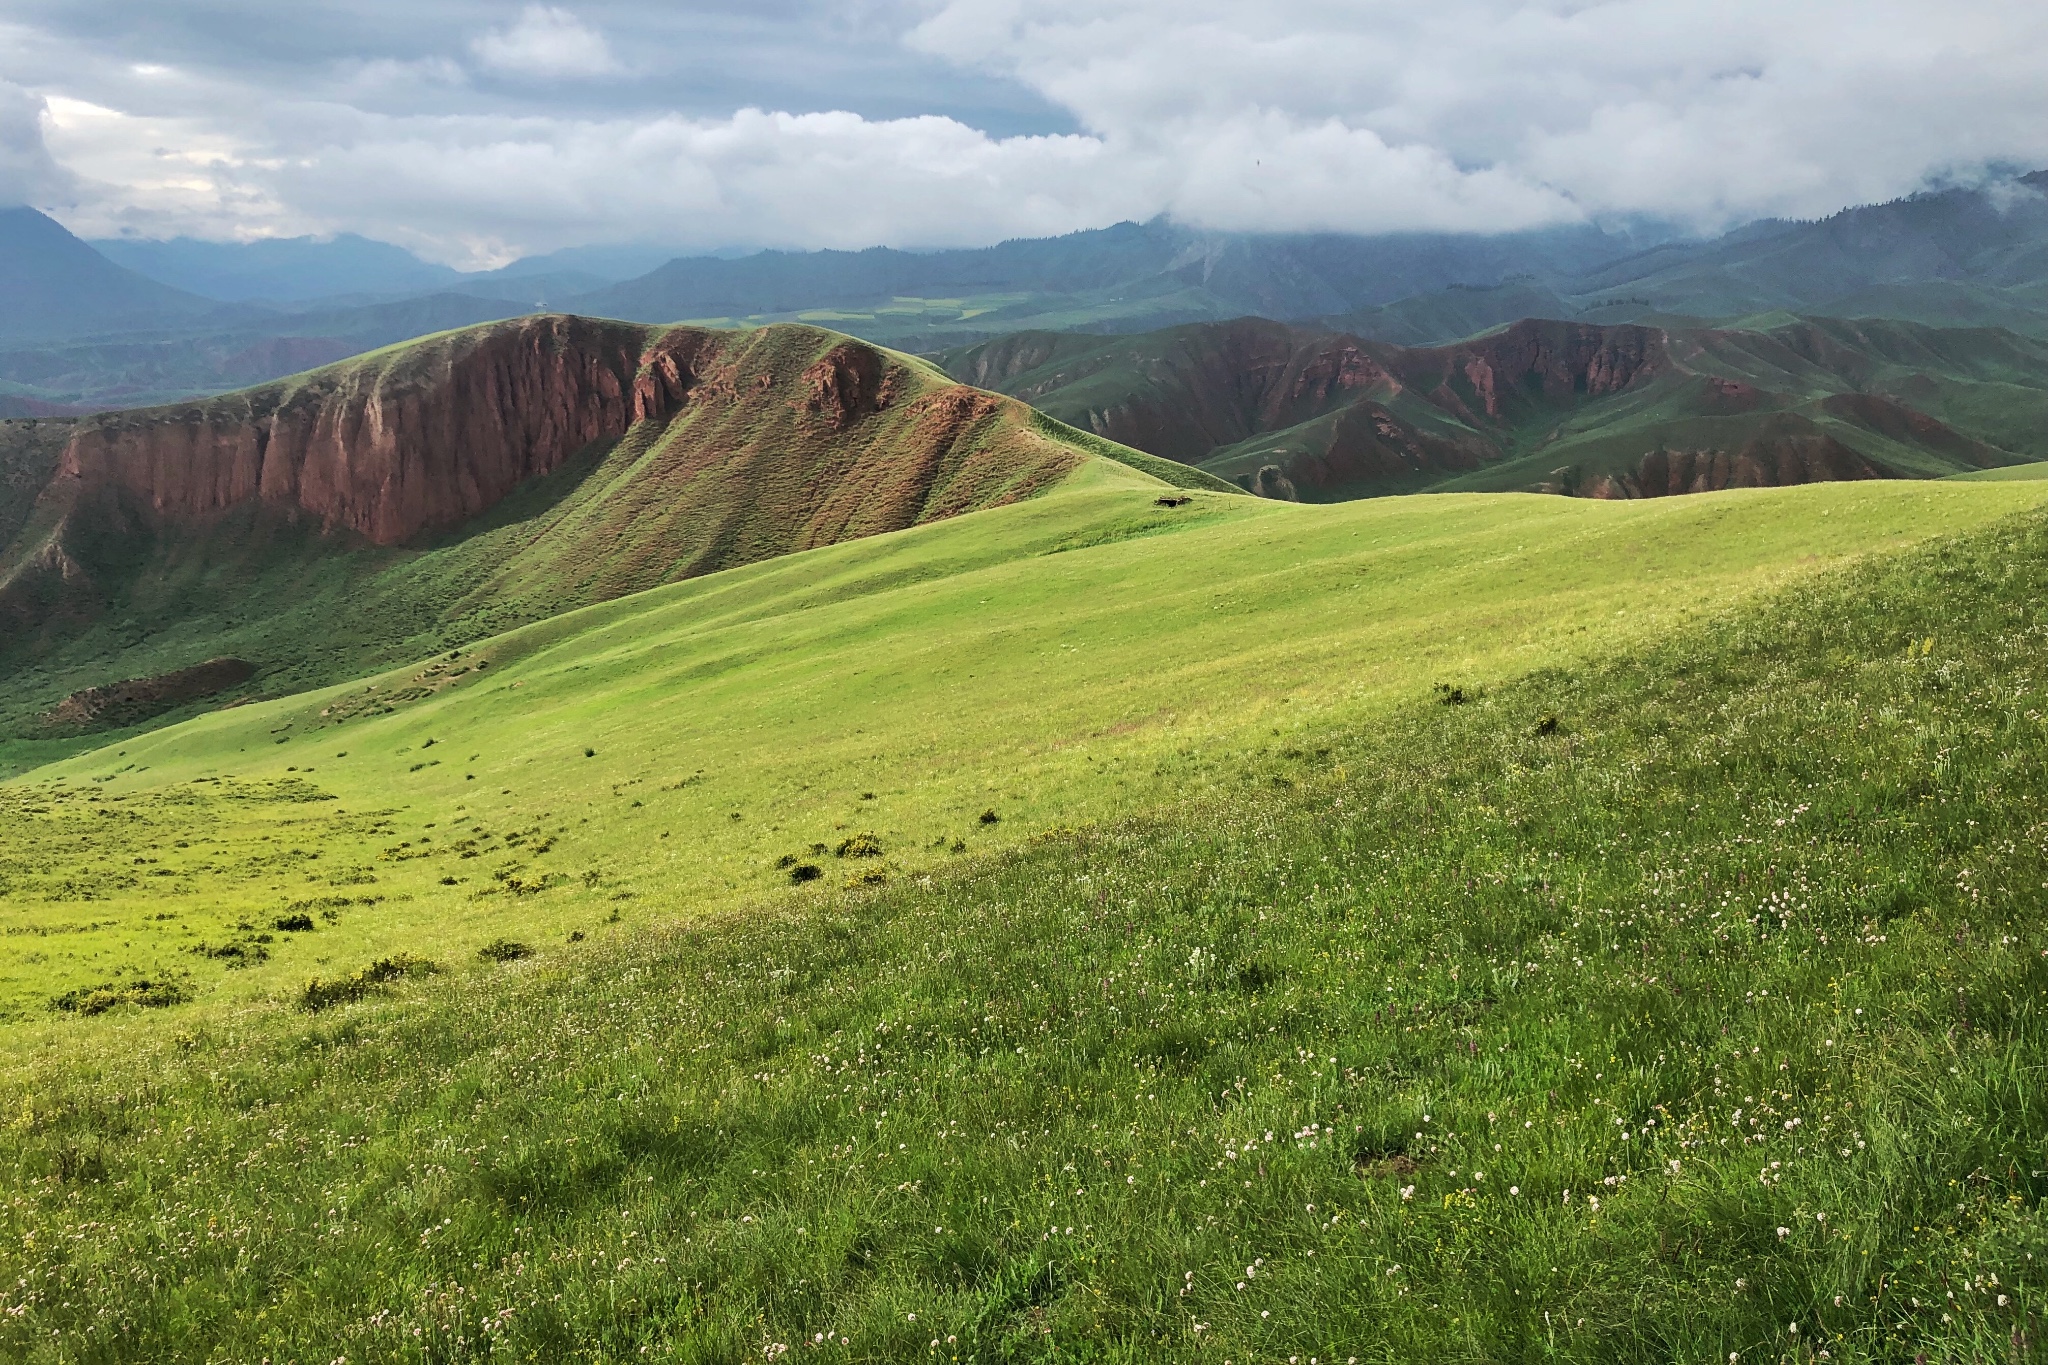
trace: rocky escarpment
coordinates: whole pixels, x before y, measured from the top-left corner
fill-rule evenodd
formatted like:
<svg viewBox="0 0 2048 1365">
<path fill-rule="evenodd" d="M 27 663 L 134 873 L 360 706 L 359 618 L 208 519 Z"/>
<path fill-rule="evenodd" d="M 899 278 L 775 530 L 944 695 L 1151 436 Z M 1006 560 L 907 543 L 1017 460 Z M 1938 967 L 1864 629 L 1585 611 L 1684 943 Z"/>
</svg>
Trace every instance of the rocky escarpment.
<svg viewBox="0 0 2048 1365">
<path fill-rule="evenodd" d="M 1440 409 L 1477 427 L 1500 426 L 1543 404 L 1557 406 L 1613 395 L 1662 371 L 1668 361 L 1662 332 L 1639 326 L 1602 326 L 1526 319 L 1500 331 L 1451 346 L 1403 351 L 1391 364 L 1406 383 Z"/>
<path fill-rule="evenodd" d="M 196 520 L 253 499 L 386 545 L 481 514 L 522 482 L 548 472 L 592 442 L 623 434 L 635 418 L 635 381 L 652 329 L 564 317 L 537 317 L 466 332 L 206 402 L 104 416 L 81 422 L 63 455 L 57 479 L 82 494 L 116 491 L 158 518 Z"/>
<path fill-rule="evenodd" d="M 1581 484 L 1562 479 L 1553 490 L 1605 499 L 1626 499 L 1671 496 L 1739 488 L 1781 487 L 1820 482 L 1861 480 L 1888 477 L 1874 462 L 1823 431 L 1758 434 L 1736 449 L 1657 450 L 1643 456 L 1634 471 L 1600 475 Z"/>
</svg>

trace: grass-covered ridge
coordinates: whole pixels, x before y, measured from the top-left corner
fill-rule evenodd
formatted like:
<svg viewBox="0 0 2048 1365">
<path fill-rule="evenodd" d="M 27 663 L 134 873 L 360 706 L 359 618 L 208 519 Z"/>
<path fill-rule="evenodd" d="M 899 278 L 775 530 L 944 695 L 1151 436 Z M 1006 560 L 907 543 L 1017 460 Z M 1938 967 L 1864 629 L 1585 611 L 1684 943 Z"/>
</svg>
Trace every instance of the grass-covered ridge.
<svg viewBox="0 0 2048 1365">
<path fill-rule="evenodd" d="M 78 744 L 49 729 L 47 713 L 74 690 L 171 673 L 225 655 L 257 665 L 251 695 L 283 695 L 385 669 L 579 607 L 688 577 L 1031 498 L 1086 466 L 1133 461 L 1170 483 L 1217 484 L 1197 473 L 1049 423 L 1019 402 L 958 387 L 925 363 L 805 325 L 726 333 L 538 316 L 429 337 L 246 391 L 175 407 L 0 430 L 0 772 Z M 366 404 L 422 447 L 404 479 L 437 490 L 423 500 L 463 507 L 474 465 L 507 477 L 453 434 L 466 422 L 487 428 L 476 444 L 539 461 L 500 429 L 524 420 L 545 436 L 558 408 L 611 407 L 619 425 L 473 517 L 396 544 L 371 544 L 268 492 L 201 515 L 161 514 L 110 480 L 54 479 L 53 431 L 121 450 L 159 439 L 209 452 L 262 442 L 275 426 L 353 431 L 350 460 L 375 470 L 379 422 L 343 420 Z M 189 501 L 209 484 L 164 473 L 205 463 L 188 450 L 175 456 L 87 461 L 162 480 Z M 588 371 L 583 398 L 551 391 Z M 390 491 L 364 475 L 363 503 Z M 660 397 L 633 409 L 636 385 Z"/>
<path fill-rule="evenodd" d="M 1265 756 L 1272 781 L 913 881 L 407 982 L 322 1014 L 108 1015 L 101 1046 L 16 1059 L 0 1103 L 9 1120 L 0 1342 L 20 1358 L 860 1360 L 1805 1360 L 2026 1359 L 2041 1333 L 2043 965 L 2048 519 L 2034 512 L 1988 530 L 1817 577 L 1604 663 L 1543 668 L 1450 705 L 1418 696 L 1380 719 L 1331 728 L 1315 775 Z"/>
<path fill-rule="evenodd" d="M 1157 485 L 1102 461 L 1038 498 L 881 537 L 824 547 L 606 603 L 342 687 L 219 713 L 60 763 L 0 789 L 0 1016 L 17 1031 L 72 1033 L 79 1022 L 48 1010 L 52 997 L 136 979 L 181 981 L 204 1008 L 274 999 L 397 953 L 463 959 L 501 935 L 546 945 L 777 897 L 801 906 L 856 879 L 915 877 L 1054 829 L 1102 821 L 1202 792 L 1248 795 L 1277 776 L 1306 781 L 1329 768 L 1326 736 L 1444 683 L 1468 688 L 1604 655 L 1838 559 L 1969 527 L 2042 500 L 2048 485 L 1841 485 L 1618 505 L 1538 497 L 1412 498 L 1317 508 L 1199 492 L 1185 506 L 1159 507 Z M 871 833 L 881 857 L 839 857 L 842 843 Z"/>
</svg>

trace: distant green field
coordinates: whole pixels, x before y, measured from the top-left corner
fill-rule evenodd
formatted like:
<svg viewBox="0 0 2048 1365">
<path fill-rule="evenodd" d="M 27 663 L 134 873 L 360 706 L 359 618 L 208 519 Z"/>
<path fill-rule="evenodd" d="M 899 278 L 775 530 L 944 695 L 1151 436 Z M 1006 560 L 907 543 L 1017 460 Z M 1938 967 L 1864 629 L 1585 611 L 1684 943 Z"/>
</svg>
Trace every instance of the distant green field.
<svg viewBox="0 0 2048 1365">
<path fill-rule="evenodd" d="M 2048 478 L 2048 461 L 2026 464 L 1949 476 L 1950 481 L 1963 482 L 2024 482 Z"/>
<path fill-rule="evenodd" d="M 1327 734 L 1447 685 L 1474 691 L 1533 669 L 1607 655 L 1835 561 L 1982 524 L 2048 496 L 2041 485 L 1854 484 L 1614 504 L 1532 496 L 1443 496 L 1314 508 L 1202 492 L 1178 509 L 1155 506 L 1159 484 L 1102 461 L 1035 500 L 708 576 L 573 613 L 374 679 L 209 716 L 49 766 L 0 789 L 7 936 L 0 938 L 0 1007 L 20 1030 L 77 1029 L 47 1008 L 63 991 L 166 978 L 221 1005 L 275 997 L 396 952 L 461 958 L 504 934 L 544 942 L 761 904 L 801 905 L 854 881 L 916 879 L 961 857 L 1197 795 L 1223 796 L 1323 774 Z M 839 857 L 842 844 L 872 833 L 881 857 Z M 823 875 L 793 887 L 799 865 Z"/>
</svg>

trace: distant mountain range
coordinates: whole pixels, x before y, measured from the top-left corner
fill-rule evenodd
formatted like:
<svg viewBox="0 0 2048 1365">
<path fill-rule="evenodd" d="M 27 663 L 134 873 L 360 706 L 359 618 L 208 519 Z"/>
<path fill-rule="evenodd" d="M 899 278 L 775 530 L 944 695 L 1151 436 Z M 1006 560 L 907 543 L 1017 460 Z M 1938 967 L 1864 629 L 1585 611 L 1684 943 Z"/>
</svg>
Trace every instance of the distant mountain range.
<svg viewBox="0 0 2048 1365">
<path fill-rule="evenodd" d="M 357 237 L 238 244 L 124 241 L 86 244 L 32 209 L 0 211 L 0 410 L 125 406 L 222 391 L 433 331 L 545 309 L 639 321 L 742 325 L 806 320 L 902 349 L 932 352 L 1028 331 L 1124 335 L 1253 315 L 1408 346 L 1437 346 L 1527 317 L 1609 324 L 1777 326 L 1795 315 L 1893 318 L 1941 326 L 1993 326 L 2048 339 L 2048 171 L 1983 189 L 1954 189 L 1843 212 L 1819 223 L 1759 222 L 1709 242 L 1581 227 L 1493 236 L 1430 234 L 1387 236 L 1214 234 L 1158 220 L 974 250 L 822 252 L 666 259 L 660 247 L 582 247 L 472 275 L 424 262 L 397 247 Z"/>
</svg>

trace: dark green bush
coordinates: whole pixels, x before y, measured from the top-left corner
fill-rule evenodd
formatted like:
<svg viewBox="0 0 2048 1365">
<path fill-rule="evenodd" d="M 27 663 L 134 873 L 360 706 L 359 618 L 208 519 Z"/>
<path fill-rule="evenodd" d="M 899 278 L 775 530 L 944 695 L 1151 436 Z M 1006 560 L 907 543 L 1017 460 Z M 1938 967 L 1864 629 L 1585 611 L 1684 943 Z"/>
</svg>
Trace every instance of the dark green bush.
<svg viewBox="0 0 2048 1365">
<path fill-rule="evenodd" d="M 519 960 L 533 955 L 534 950 L 530 945 L 503 937 L 485 945 L 478 950 L 478 957 L 483 960 L 502 963 Z"/>
<path fill-rule="evenodd" d="M 871 832 L 863 832 L 850 836 L 839 844 L 836 850 L 836 856 L 843 858 L 858 858 L 879 857 L 883 855 L 884 849 L 879 837 Z"/>
<path fill-rule="evenodd" d="M 113 982 L 72 990 L 51 998 L 50 1007 L 53 1011 L 91 1016 L 101 1014 L 120 1005 L 131 1004 L 147 1008 L 157 1008 L 183 1003 L 190 999 L 189 993 L 180 983 L 142 979 L 129 982 Z"/>
<path fill-rule="evenodd" d="M 375 962 L 346 978 L 326 982 L 316 977 L 309 980 L 300 995 L 300 1008 L 313 1012 L 356 1000 L 396 980 L 437 974 L 441 968 L 433 961 L 402 953 Z"/>
</svg>

